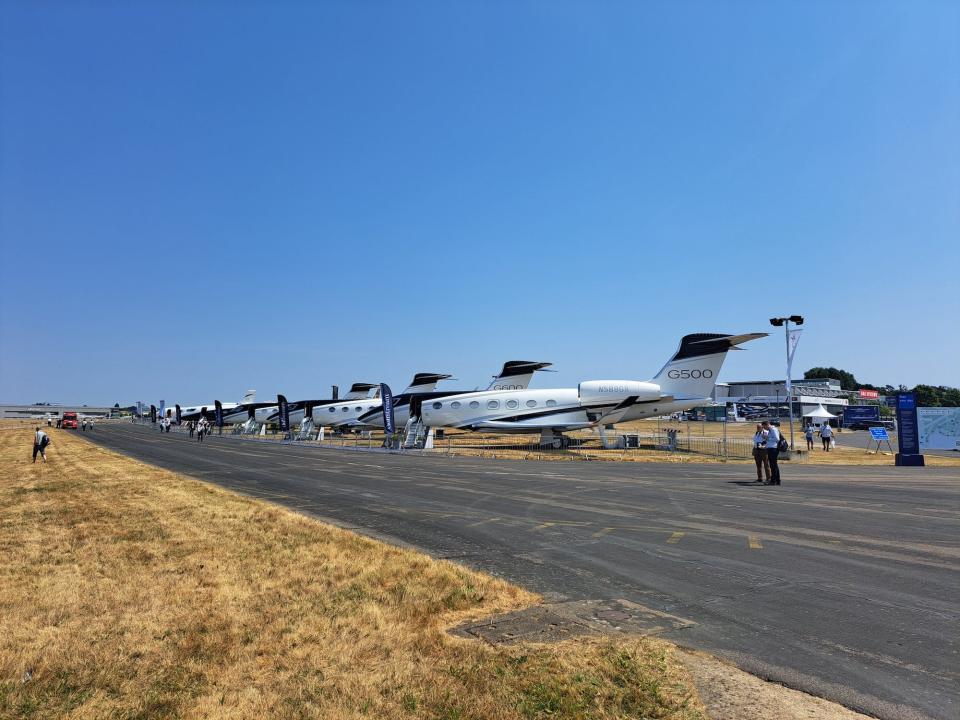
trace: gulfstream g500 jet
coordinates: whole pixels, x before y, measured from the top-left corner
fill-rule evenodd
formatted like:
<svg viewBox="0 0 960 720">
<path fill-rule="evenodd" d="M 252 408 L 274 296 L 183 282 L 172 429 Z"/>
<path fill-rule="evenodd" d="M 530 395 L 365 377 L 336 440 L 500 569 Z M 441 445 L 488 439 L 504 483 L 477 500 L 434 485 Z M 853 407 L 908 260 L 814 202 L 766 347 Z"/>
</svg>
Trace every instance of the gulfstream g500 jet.
<svg viewBox="0 0 960 720">
<path fill-rule="evenodd" d="M 394 397 L 394 414 L 396 427 L 404 427 L 411 417 L 418 418 L 423 404 L 443 397 L 462 394 L 470 391 L 458 390 L 436 390 L 435 385 L 429 388 L 418 386 L 414 383 L 400 394 Z M 527 388 L 535 373 L 550 367 L 551 363 L 514 360 L 505 362 L 500 372 L 494 376 L 487 390 L 515 390 Z M 383 427 L 382 401 L 375 407 L 356 418 L 360 424 Z M 449 375 L 435 376 L 440 379 L 448 379 Z"/>
<path fill-rule="evenodd" d="M 205 405 L 187 406 L 182 406 L 175 404 L 173 408 L 165 408 L 165 415 L 171 419 L 180 422 L 195 421 L 205 416 L 211 419 L 214 413 L 216 401 Z M 255 402 L 256 390 L 248 390 L 239 403 L 235 402 L 222 402 L 221 406 L 224 412 L 232 412 L 234 408 Z"/>
<path fill-rule="evenodd" d="M 492 390 L 447 396 L 423 403 L 421 417 L 424 425 L 504 433 L 541 433 L 542 441 L 560 446 L 562 432 L 664 415 L 708 404 L 715 382 L 728 351 L 746 342 L 763 337 L 766 332 L 740 335 L 710 334 L 693 334 L 683 337 L 679 348 L 655 377 L 649 381 L 619 380 L 595 380 L 582 382 L 575 388 L 547 390 Z"/>
<path fill-rule="evenodd" d="M 383 399 L 377 394 L 376 396 L 353 401 L 348 398 L 313 408 L 312 419 L 315 426 L 323 426 L 333 428 L 360 428 L 374 424 L 362 419 L 371 417 L 382 416 Z M 453 376 L 445 374 L 422 372 L 416 373 L 410 384 L 401 395 L 396 396 L 395 402 L 412 394 L 429 394 L 434 392 L 438 383 Z M 379 384 L 377 390 L 379 394 Z"/>
<path fill-rule="evenodd" d="M 379 393 L 379 385 L 375 384 L 358 382 L 353 384 L 350 389 L 342 399 L 337 398 L 337 386 L 333 387 L 334 392 L 333 397 L 325 399 L 301 400 L 288 403 L 289 418 L 291 426 L 295 426 L 301 423 L 305 418 L 309 418 L 314 408 L 341 401 L 352 401 L 361 400 L 365 402 L 370 398 L 376 398 Z M 256 410 L 255 418 L 258 423 L 277 423 L 280 415 L 277 402 L 267 407 Z"/>
</svg>

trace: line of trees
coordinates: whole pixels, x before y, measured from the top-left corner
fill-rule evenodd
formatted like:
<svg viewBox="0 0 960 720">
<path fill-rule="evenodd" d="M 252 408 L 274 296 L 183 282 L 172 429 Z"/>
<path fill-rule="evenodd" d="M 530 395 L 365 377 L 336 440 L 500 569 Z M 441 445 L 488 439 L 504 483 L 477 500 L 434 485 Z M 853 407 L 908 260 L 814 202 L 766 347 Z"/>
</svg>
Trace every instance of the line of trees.
<svg viewBox="0 0 960 720">
<path fill-rule="evenodd" d="M 875 390 L 884 395 L 890 395 L 900 392 L 910 391 L 915 392 L 918 406 L 929 407 L 960 407 L 960 388 L 945 386 L 934 386 L 921 384 L 911 388 L 902 385 L 896 386 L 890 385 L 878 386 L 866 383 L 859 383 L 853 374 L 847 371 L 832 367 L 817 367 L 807 370 L 804 374 L 804 379 L 835 379 L 840 381 L 842 390 L 855 390 L 866 389 Z"/>
</svg>

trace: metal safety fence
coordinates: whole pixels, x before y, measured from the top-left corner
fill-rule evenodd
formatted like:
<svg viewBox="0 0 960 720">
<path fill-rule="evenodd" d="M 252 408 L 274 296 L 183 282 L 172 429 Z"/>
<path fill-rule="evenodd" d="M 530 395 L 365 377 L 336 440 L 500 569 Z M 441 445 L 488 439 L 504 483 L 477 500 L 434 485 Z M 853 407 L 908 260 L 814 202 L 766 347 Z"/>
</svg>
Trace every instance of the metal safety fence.
<svg viewBox="0 0 960 720">
<path fill-rule="evenodd" d="M 308 437 L 298 437 L 296 432 L 286 435 L 270 428 L 263 432 L 243 435 L 238 426 L 226 426 L 221 429 L 214 427 L 207 436 L 234 439 L 254 443 L 278 443 L 347 450 L 387 451 L 400 453 L 517 459 L 624 461 L 655 457 L 670 458 L 724 460 L 746 460 L 752 457 L 753 443 L 748 439 L 717 435 L 698 434 L 691 428 L 653 432 L 641 432 L 617 429 L 576 431 L 565 434 L 554 442 L 542 440 L 539 434 L 501 434 L 435 429 L 426 443 L 421 442 L 417 447 L 405 447 L 402 432 L 389 437 L 381 430 L 363 430 L 348 432 L 336 432 L 326 428 L 321 432 L 315 429 Z M 187 425 L 171 424 L 169 432 L 185 434 L 190 432 Z M 150 427 L 150 420 L 133 420 Z M 153 426 L 160 432 L 159 423 Z"/>
</svg>

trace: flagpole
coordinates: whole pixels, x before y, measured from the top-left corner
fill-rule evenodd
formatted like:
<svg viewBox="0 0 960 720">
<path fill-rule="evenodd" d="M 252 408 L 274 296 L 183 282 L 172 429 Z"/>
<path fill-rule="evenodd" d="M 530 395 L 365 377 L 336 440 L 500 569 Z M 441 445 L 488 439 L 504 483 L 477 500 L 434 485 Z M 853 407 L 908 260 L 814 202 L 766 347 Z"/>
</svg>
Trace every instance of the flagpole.
<svg viewBox="0 0 960 720">
<path fill-rule="evenodd" d="M 786 378 L 785 385 L 789 410 L 790 430 L 790 450 L 794 451 L 794 430 L 793 426 L 794 420 L 792 392 L 792 382 L 791 375 L 792 357 L 790 339 L 790 321 L 794 322 L 797 326 L 802 325 L 804 321 L 803 317 L 798 315 L 793 315 L 789 317 L 771 318 L 770 323 L 774 326 L 785 326 L 786 362 Z"/>
<path fill-rule="evenodd" d="M 787 398 L 788 402 L 790 425 L 790 450 L 794 451 L 794 424 L 793 407 L 792 390 L 790 346 L 789 319 L 785 323 L 785 336 L 787 356 L 786 381 Z"/>
</svg>

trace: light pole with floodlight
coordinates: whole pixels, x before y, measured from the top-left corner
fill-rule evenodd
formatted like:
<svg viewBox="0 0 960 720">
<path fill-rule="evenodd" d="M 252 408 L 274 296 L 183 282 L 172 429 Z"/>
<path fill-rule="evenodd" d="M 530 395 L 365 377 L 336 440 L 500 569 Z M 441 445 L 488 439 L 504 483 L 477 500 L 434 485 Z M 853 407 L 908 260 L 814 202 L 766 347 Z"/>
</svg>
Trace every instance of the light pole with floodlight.
<svg viewBox="0 0 960 720">
<path fill-rule="evenodd" d="M 792 386 L 792 380 L 790 376 L 790 335 L 789 326 L 791 322 L 798 326 L 804 324 L 804 317 L 797 315 L 792 315 L 788 317 L 772 318 L 769 321 L 771 325 L 776 327 L 785 326 L 785 333 L 787 360 L 786 373 L 786 385 L 790 423 L 790 450 L 794 451 L 794 439 L 793 424 L 794 420 L 793 411 Z"/>
</svg>

